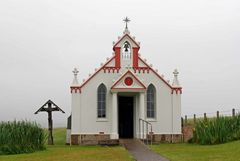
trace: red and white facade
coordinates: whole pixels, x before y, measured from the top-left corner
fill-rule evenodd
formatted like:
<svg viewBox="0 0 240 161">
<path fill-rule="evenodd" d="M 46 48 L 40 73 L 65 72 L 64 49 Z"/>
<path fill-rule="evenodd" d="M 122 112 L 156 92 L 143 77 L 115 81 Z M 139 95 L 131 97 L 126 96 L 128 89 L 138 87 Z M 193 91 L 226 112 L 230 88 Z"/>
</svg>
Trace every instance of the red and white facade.
<svg viewBox="0 0 240 161">
<path fill-rule="evenodd" d="M 98 139 L 118 139 L 122 136 L 129 136 L 132 138 L 140 138 L 142 134 L 139 123 L 139 119 L 145 120 L 151 123 L 153 127 L 153 134 L 157 136 L 168 136 L 181 135 L 181 100 L 182 88 L 179 84 L 178 79 L 178 73 L 176 69 L 174 72 L 174 79 L 172 84 L 167 81 L 155 70 L 149 65 L 139 56 L 140 44 L 136 42 L 134 37 L 131 36 L 129 31 L 126 28 L 123 34 L 113 46 L 114 55 L 93 74 L 81 84 L 78 83 L 77 76 L 78 71 L 75 68 L 73 82 L 70 88 L 72 97 L 72 112 L 71 131 L 69 131 L 69 139 L 72 144 L 97 144 Z M 106 98 L 99 101 L 98 89 L 100 85 L 104 85 L 106 90 Z M 124 116 L 124 110 L 120 116 L 120 112 L 124 106 L 129 106 L 129 110 L 133 110 Z M 150 85 L 154 87 L 154 94 L 150 93 L 148 94 L 148 88 Z M 124 123 L 125 118 L 132 121 L 128 121 L 129 127 Z M 104 107 L 102 116 L 98 114 Z M 101 106 L 103 101 L 105 105 Z M 149 105 L 152 109 L 148 108 Z"/>
</svg>

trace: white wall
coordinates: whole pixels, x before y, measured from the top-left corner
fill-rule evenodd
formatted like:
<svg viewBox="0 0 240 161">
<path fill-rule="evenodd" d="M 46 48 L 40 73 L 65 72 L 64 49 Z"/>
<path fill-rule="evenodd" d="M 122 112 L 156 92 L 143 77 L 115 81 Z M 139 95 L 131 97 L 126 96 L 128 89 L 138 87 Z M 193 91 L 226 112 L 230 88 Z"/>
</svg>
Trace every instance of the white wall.
<svg viewBox="0 0 240 161">
<path fill-rule="evenodd" d="M 122 70 L 122 74 L 118 73 L 110 73 L 101 71 L 90 81 L 81 89 L 81 97 L 78 97 L 77 94 L 73 94 L 73 100 L 79 100 L 81 99 L 80 103 L 77 101 L 72 103 L 76 107 L 72 109 L 73 115 L 72 129 L 72 133 L 93 134 L 98 134 L 99 132 L 103 132 L 107 134 L 111 134 L 112 109 L 111 111 L 112 101 L 112 95 L 110 91 L 111 86 L 124 74 L 127 70 L 123 71 Z M 146 87 L 151 83 L 155 86 L 156 90 L 156 113 L 157 111 L 156 119 L 146 119 L 151 122 L 153 126 L 153 132 L 156 134 L 181 134 L 181 95 L 171 94 L 171 89 L 151 71 L 148 73 L 138 73 L 137 78 L 144 83 Z M 107 104 L 106 108 L 107 110 L 106 116 L 107 114 L 107 119 L 97 119 L 97 87 L 103 82 L 107 88 Z M 135 106 L 136 113 L 134 134 L 136 137 L 136 133 L 138 133 L 138 122 L 139 106 L 136 102 Z M 145 95 L 145 119 L 146 117 L 146 93 Z M 137 95 L 135 96 L 136 101 L 137 103 L 139 99 Z"/>
</svg>

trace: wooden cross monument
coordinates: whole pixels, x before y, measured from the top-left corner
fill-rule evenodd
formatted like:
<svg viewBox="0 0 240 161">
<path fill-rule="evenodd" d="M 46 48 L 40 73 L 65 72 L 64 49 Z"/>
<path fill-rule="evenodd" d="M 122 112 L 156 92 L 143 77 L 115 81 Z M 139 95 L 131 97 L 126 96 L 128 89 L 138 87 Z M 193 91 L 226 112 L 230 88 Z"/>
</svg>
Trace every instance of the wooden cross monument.
<svg viewBox="0 0 240 161">
<path fill-rule="evenodd" d="M 65 113 L 62 109 L 58 107 L 55 103 L 50 100 L 48 100 L 45 104 L 38 109 L 34 114 L 38 114 L 38 112 L 47 112 L 48 114 L 48 132 L 49 130 L 48 137 L 48 145 L 52 145 L 54 144 L 53 141 L 52 128 L 53 130 L 52 112 L 55 111 L 62 111 L 60 112 Z"/>
</svg>

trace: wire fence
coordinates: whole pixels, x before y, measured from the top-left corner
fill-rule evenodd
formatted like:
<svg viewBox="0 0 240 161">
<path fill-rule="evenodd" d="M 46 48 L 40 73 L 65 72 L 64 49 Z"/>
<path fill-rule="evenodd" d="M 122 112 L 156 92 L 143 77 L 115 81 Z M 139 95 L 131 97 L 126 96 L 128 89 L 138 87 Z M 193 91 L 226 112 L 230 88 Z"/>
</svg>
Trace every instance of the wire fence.
<svg viewBox="0 0 240 161">
<path fill-rule="evenodd" d="M 234 108 L 230 110 L 220 111 L 212 112 L 208 113 L 196 114 L 189 115 L 185 115 L 184 118 L 182 116 L 182 126 L 188 125 L 195 124 L 197 120 L 207 120 L 209 118 L 218 118 L 222 116 L 226 116 L 233 117 L 237 114 L 240 113 L 240 109 Z"/>
</svg>

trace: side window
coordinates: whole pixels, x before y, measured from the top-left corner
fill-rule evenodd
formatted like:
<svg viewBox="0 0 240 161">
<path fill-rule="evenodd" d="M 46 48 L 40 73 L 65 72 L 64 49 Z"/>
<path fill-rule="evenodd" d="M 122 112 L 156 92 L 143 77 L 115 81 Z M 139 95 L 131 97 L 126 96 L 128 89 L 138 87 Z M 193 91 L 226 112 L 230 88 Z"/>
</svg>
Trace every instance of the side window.
<svg viewBox="0 0 240 161">
<path fill-rule="evenodd" d="M 150 84 L 147 89 L 147 118 L 155 118 L 156 114 L 156 106 L 155 108 L 156 104 L 156 91 L 155 87 L 151 84 Z"/>
<path fill-rule="evenodd" d="M 106 94 L 107 90 L 105 85 L 103 84 L 102 84 L 98 87 L 97 94 L 97 117 L 100 118 L 106 118 Z"/>
</svg>

